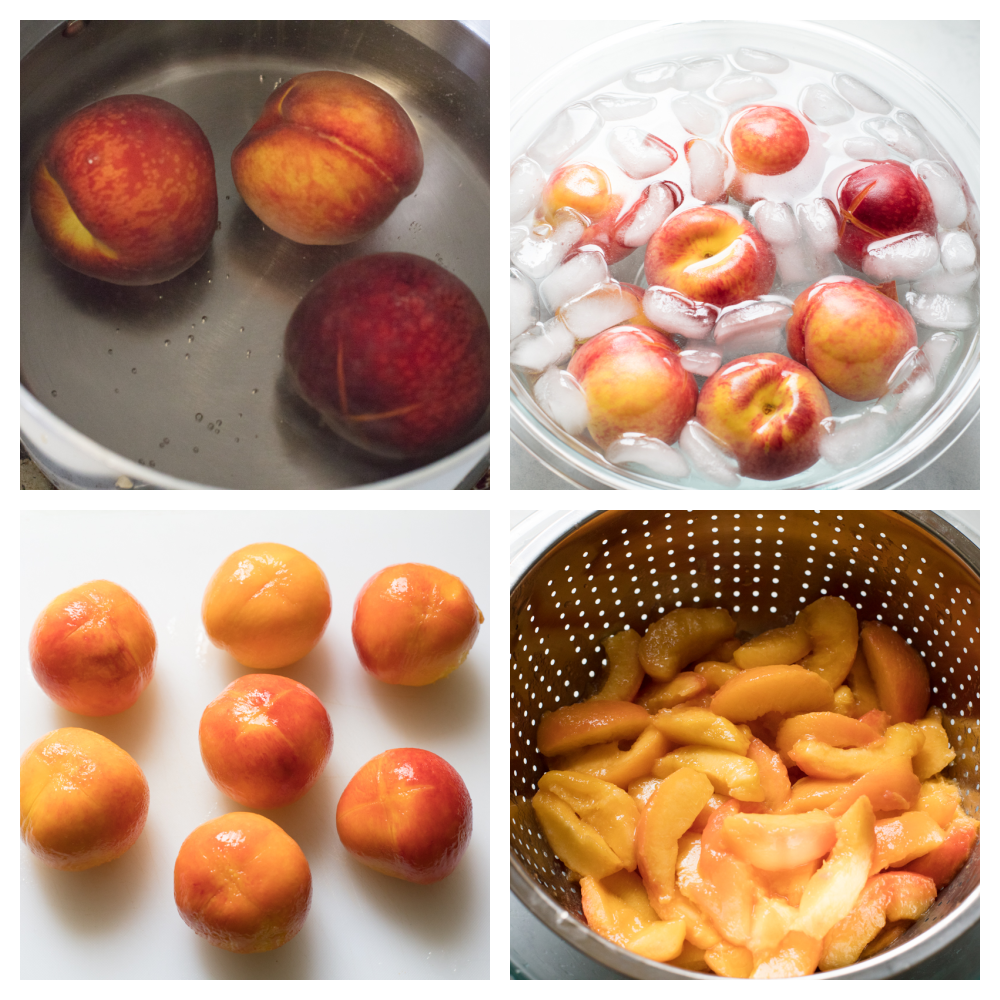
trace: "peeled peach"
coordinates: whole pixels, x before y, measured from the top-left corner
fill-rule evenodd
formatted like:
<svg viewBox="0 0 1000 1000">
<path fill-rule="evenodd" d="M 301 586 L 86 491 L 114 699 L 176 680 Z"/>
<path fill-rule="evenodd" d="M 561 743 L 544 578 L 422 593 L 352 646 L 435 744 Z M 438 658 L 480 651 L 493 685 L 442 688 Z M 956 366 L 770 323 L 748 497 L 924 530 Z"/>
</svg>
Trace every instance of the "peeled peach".
<svg viewBox="0 0 1000 1000">
<path fill-rule="evenodd" d="M 149 788 L 142 770 L 129 754 L 100 734 L 77 728 L 64 728 L 52 732 L 33 743 L 20 759 L 20 816 L 21 838 L 33 853 L 49 867 L 70 871 L 84 870 L 117 859 L 133 845 L 145 826 L 149 802 Z"/>
<path fill-rule="evenodd" d="M 946 830 L 943 843 L 910 863 L 907 867 L 907 871 L 925 876 L 933 880 L 938 889 L 945 886 L 952 880 L 967 860 L 978 837 L 979 823 L 963 813 L 955 817 Z"/>
<path fill-rule="evenodd" d="M 260 116 L 232 154 L 231 167 L 236 187 L 250 209 L 267 225 L 285 237 L 303 244 L 336 245 L 355 241 L 385 221 L 401 200 L 414 192 L 423 172 L 423 154 L 414 125 L 399 103 L 382 89 L 359 77 L 336 71 L 315 71 L 293 77 L 269 95 Z"/>
<path fill-rule="evenodd" d="M 649 627 L 640 645 L 640 660 L 646 673 L 658 681 L 670 681 L 688 664 L 700 660 L 718 643 L 733 636 L 737 626 L 726 609 L 680 608 L 670 612 Z"/>
<path fill-rule="evenodd" d="M 539 750 L 543 755 L 551 757 L 596 744 L 635 738 L 650 724 L 651 716 L 641 705 L 622 701 L 589 701 L 563 707 L 543 716 L 539 723 L 536 742 Z"/>
<path fill-rule="evenodd" d="M 588 925 L 595 932 L 621 946 L 626 946 L 632 938 L 657 920 L 657 916 L 649 903 L 645 888 L 639 875 L 634 872 L 620 871 L 600 880 L 586 875 L 580 881 L 581 903 Z"/>
<path fill-rule="evenodd" d="M 263 674 L 252 674 L 238 678 L 207 706 L 202 716 L 199 729 L 201 754 L 210 778 L 224 793 L 242 805 L 259 809 L 275 808 L 295 801 L 304 795 L 321 774 L 331 754 L 333 734 L 329 716 L 317 696 L 304 685 L 285 677 Z"/>
<path fill-rule="evenodd" d="M 808 636 L 812 652 L 801 661 L 803 666 L 818 673 L 833 687 L 841 685 L 849 674 L 856 655 L 858 643 L 858 622 L 856 609 L 842 598 L 825 595 L 808 605 L 797 617 L 796 621 L 804 627 Z"/>
<path fill-rule="evenodd" d="M 309 910 L 312 890 L 309 864 L 298 844 L 273 821 L 255 813 L 237 812 L 224 815 L 199 826 L 183 841 L 174 866 L 174 898 L 181 917 L 195 933 L 221 949 L 242 954 L 274 950 L 292 939 L 302 928 Z"/>
<path fill-rule="evenodd" d="M 604 640 L 604 644 L 609 662 L 609 673 L 599 692 L 593 696 L 593 700 L 614 700 L 631 701 L 639 691 L 644 675 L 638 656 L 640 640 L 638 633 L 630 629 L 611 636 Z"/>
<path fill-rule="evenodd" d="M 411 563 L 387 567 L 370 578 L 362 588 L 355 602 L 352 629 L 353 642 L 362 665 L 370 674 L 387 683 L 411 686 L 430 684 L 448 675 L 465 661 L 475 642 L 483 616 L 470 591 L 458 577 L 433 566 Z"/>
<path fill-rule="evenodd" d="M 323 635 L 331 610 L 330 592 L 326 578 L 316 563 L 294 548 L 276 543 L 261 543 L 246 546 L 230 555 L 217 570 L 206 589 L 202 605 L 203 624 L 212 643 L 228 652 L 244 666 L 254 670 L 268 670 L 286 667 L 300 659 L 313 649 Z"/>
<path fill-rule="evenodd" d="M 753 667 L 796 663 L 810 652 L 813 645 L 805 628 L 800 622 L 789 626 L 769 630 L 756 636 L 739 646 L 733 653 L 733 660 L 738 668 L 745 669 Z"/>
<path fill-rule="evenodd" d="M 725 818 L 722 827 L 722 838 L 727 847 L 743 860 L 760 869 L 772 871 L 794 868 L 823 857 L 833 848 L 836 838 L 834 821 L 829 815 L 819 809 L 797 815 L 777 816 L 765 814 L 742 814 Z"/>
<path fill-rule="evenodd" d="M 712 711 L 735 722 L 751 721 L 771 711 L 789 715 L 817 711 L 830 711 L 833 706 L 833 689 L 821 676 L 800 666 L 792 665 L 773 665 L 751 668 L 741 672 L 728 681 L 716 692 L 711 704 Z"/>
<path fill-rule="evenodd" d="M 622 861 L 592 824 L 580 818 L 575 811 L 565 800 L 550 792 L 539 789 L 532 798 L 532 808 L 553 853 L 576 876 L 603 879 L 625 868 Z"/>
<path fill-rule="evenodd" d="M 337 832 L 344 847 L 362 863 L 381 873 L 419 884 L 436 882 L 450 875 L 460 862 L 472 835 L 472 799 L 460 775 L 447 761 L 432 752 L 414 748 L 387 750 L 366 763 L 349 782 L 339 800 L 336 815 Z"/>
<path fill-rule="evenodd" d="M 122 285 L 146 285 L 167 281 L 190 267 L 206 252 L 216 229 L 218 209 L 214 161 L 209 142 L 197 123 L 181 109 L 159 98 L 140 95 L 117 95 L 88 105 L 63 122 L 50 138 L 32 175 L 30 195 L 32 219 L 44 245 L 61 263 L 91 277 Z"/>
<path fill-rule="evenodd" d="M 940 828 L 928 813 L 921 811 L 907 811 L 898 816 L 881 819 L 876 822 L 876 850 L 872 865 L 872 874 L 887 868 L 899 868 L 941 846 L 945 838 Z"/>
<path fill-rule="evenodd" d="M 134 704 L 153 676 L 157 637 L 144 607 L 127 591 L 110 581 L 96 580 L 82 585 L 55 598 L 36 619 L 29 641 L 29 653 L 33 675 L 48 696 L 65 709 L 85 716 L 105 716 L 123 711 Z"/>
<path fill-rule="evenodd" d="M 861 639 L 866 662 L 876 687 L 881 708 L 889 714 L 891 722 L 913 722 L 926 715 L 930 693 L 930 684 L 928 671 L 919 653 L 894 630 L 881 622 L 866 622 L 861 631 Z"/>
</svg>

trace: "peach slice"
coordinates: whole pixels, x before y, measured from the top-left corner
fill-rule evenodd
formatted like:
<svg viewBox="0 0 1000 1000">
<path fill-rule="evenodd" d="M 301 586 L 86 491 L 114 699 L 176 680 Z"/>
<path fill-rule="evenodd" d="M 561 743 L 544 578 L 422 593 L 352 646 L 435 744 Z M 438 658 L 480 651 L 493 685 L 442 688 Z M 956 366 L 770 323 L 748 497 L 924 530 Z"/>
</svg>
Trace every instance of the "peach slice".
<svg viewBox="0 0 1000 1000">
<path fill-rule="evenodd" d="M 624 868 L 631 871 L 636 868 L 635 847 L 635 831 L 639 816 L 638 806 L 626 791 L 609 782 L 593 776 L 566 771 L 550 770 L 538 782 L 539 790 L 552 793 L 568 804 L 583 822 L 590 824 L 604 839 L 621 861 Z"/>
<path fill-rule="evenodd" d="M 890 946 L 896 940 L 912 925 L 913 921 L 903 920 L 887 922 L 883 928 L 862 951 L 858 961 L 864 961 Z"/>
<path fill-rule="evenodd" d="M 881 708 L 878 699 L 878 695 L 864 655 L 863 645 L 859 639 L 859 643 L 854 662 L 845 681 L 854 693 L 856 708 L 856 716 L 860 718 L 870 711 Z"/>
<path fill-rule="evenodd" d="M 732 664 L 710 660 L 697 663 L 693 669 L 696 675 L 704 678 L 707 691 L 714 693 L 727 682 L 740 674 L 742 669 Z"/>
<path fill-rule="evenodd" d="M 804 739 L 813 739 L 821 741 L 832 747 L 843 748 L 867 746 L 880 738 L 881 734 L 862 721 L 845 717 L 834 712 L 812 712 L 795 716 L 783 722 L 776 733 L 776 748 L 785 760 L 795 742 Z"/>
<path fill-rule="evenodd" d="M 923 781 L 939 773 L 955 759 L 955 751 L 950 747 L 948 736 L 943 727 L 941 710 L 933 707 L 928 714 L 916 723 L 926 737 L 923 746 L 913 759 L 914 774 Z"/>
<path fill-rule="evenodd" d="M 704 956 L 704 950 L 685 940 L 681 953 L 674 959 L 668 964 L 690 971 L 703 972 L 709 969 Z"/>
<path fill-rule="evenodd" d="M 706 653 L 704 659 L 725 663 L 730 663 L 733 659 L 735 651 L 742 643 L 735 636 L 720 642 Z"/>
<path fill-rule="evenodd" d="M 765 799 L 756 763 L 744 756 L 734 752 L 707 747 L 684 746 L 660 758 L 653 766 L 652 773 L 658 777 L 666 777 L 679 769 L 692 768 L 707 775 L 715 791 L 748 802 L 761 802 Z"/>
<path fill-rule="evenodd" d="M 640 735 L 628 750 L 621 750 L 616 742 L 590 747 L 559 759 L 563 769 L 585 772 L 624 788 L 638 778 L 649 775 L 655 762 L 671 748 L 671 742 L 657 729 L 650 724 Z"/>
<path fill-rule="evenodd" d="M 717 715 L 707 709 L 691 707 L 680 707 L 661 711 L 653 717 L 652 724 L 676 745 L 695 745 L 715 748 L 746 755 L 751 739 L 727 719 Z"/>
<path fill-rule="evenodd" d="M 609 672 L 601 689 L 589 700 L 616 701 L 632 701 L 638 692 L 642 682 L 644 674 L 638 655 L 640 640 L 638 633 L 630 629 L 616 634 L 604 640 L 604 644 L 609 664 Z"/>
<path fill-rule="evenodd" d="M 745 947 L 733 945 L 725 941 L 721 941 L 705 951 L 705 962 L 716 975 L 731 978 L 749 978 L 753 970 L 753 956 L 751 951 Z"/>
<path fill-rule="evenodd" d="M 782 942 L 792 927 L 797 916 L 797 908 L 780 898 L 765 897 L 758 900 L 754 908 L 751 937 L 748 945 L 752 954 L 758 962 L 763 958 L 779 949 Z"/>
<path fill-rule="evenodd" d="M 680 956 L 685 942 L 686 926 L 682 919 L 672 921 L 656 921 L 641 931 L 626 944 L 627 949 L 646 958 L 660 962 L 668 962 Z"/>
<path fill-rule="evenodd" d="M 537 748 L 544 756 L 552 757 L 598 743 L 606 743 L 623 739 L 634 740 L 649 725 L 651 717 L 642 706 L 623 701 L 588 701 L 560 708 L 542 718 L 538 726 L 537 737 Z"/>
<path fill-rule="evenodd" d="M 935 822 L 943 829 L 947 828 L 954 818 L 961 805 L 961 793 L 959 787 L 954 782 L 940 778 L 935 780 L 925 781 L 921 784 L 918 799 L 915 806 L 917 810 L 928 813 Z"/>
<path fill-rule="evenodd" d="M 664 919 L 671 921 L 677 919 L 684 920 L 686 927 L 686 940 L 699 948 L 708 949 L 719 943 L 721 939 L 706 916 L 696 904 L 679 893 L 676 893 L 664 908 Z"/>
<path fill-rule="evenodd" d="M 753 738 L 750 743 L 747 753 L 748 758 L 757 764 L 765 804 L 773 811 L 784 805 L 790 796 L 791 786 L 787 769 L 779 754 L 774 751 L 759 739 Z"/>
<path fill-rule="evenodd" d="M 707 682 L 704 677 L 692 671 L 684 671 L 668 682 L 655 682 L 637 697 L 636 701 L 653 714 L 667 708 L 672 708 L 697 696 L 706 690 Z"/>
<path fill-rule="evenodd" d="M 820 957 L 822 946 L 821 941 L 802 932 L 793 930 L 787 934 L 776 951 L 762 960 L 756 965 L 750 978 L 755 979 L 789 978 L 810 975 L 815 971 Z"/>
<path fill-rule="evenodd" d="M 930 690 L 929 674 L 920 654 L 890 627 L 879 622 L 866 622 L 861 631 L 861 639 L 866 661 L 874 682 L 881 707 L 888 713 L 892 722 L 915 722 L 926 714 L 929 702 Z"/>
<path fill-rule="evenodd" d="M 614 943 L 624 946 L 638 933 L 657 920 L 656 914 L 650 906 L 642 880 L 635 872 L 620 871 L 600 880 L 586 875 L 580 882 L 582 908 L 589 927 L 597 933 Z"/>
<path fill-rule="evenodd" d="M 663 920 L 668 916 L 666 906 L 674 894 L 678 840 L 689 828 L 712 794 L 712 784 L 704 774 L 689 768 L 682 768 L 663 780 L 639 818 L 635 840 L 638 865 L 653 908 Z"/>
<path fill-rule="evenodd" d="M 722 838 L 727 847 L 744 861 L 766 871 L 783 870 L 799 866 L 824 856 L 833 848 L 837 838 L 835 824 L 832 818 L 820 809 L 801 814 L 781 816 L 765 814 L 744 814 L 728 817 L 722 825 Z"/>
<path fill-rule="evenodd" d="M 717 644 L 732 637 L 736 631 L 736 623 L 726 609 L 681 608 L 670 612 L 649 627 L 640 646 L 640 660 L 646 673 L 660 681 L 670 681 L 687 665 L 703 658 Z"/>
<path fill-rule="evenodd" d="M 812 643 L 805 627 L 797 622 L 791 625 L 766 631 L 747 641 L 733 652 L 733 662 L 742 669 L 779 664 L 797 663 L 811 651 Z"/>
<path fill-rule="evenodd" d="M 944 842 L 938 847 L 909 864 L 906 870 L 915 874 L 923 875 L 932 879 L 938 888 L 945 886 L 952 880 L 969 857 L 978 835 L 979 823 L 962 814 L 956 817 L 947 829 Z"/>
<path fill-rule="evenodd" d="M 912 809 L 919 794 L 920 782 L 913 772 L 910 758 L 906 756 L 893 756 L 875 768 L 844 787 L 840 795 L 831 803 L 824 807 L 832 816 L 842 815 L 861 797 L 867 797 L 876 812 L 887 812 Z"/>
<path fill-rule="evenodd" d="M 810 604 L 799 613 L 796 620 L 806 629 L 814 652 L 801 661 L 803 666 L 818 673 L 834 688 L 843 683 L 850 671 L 855 659 L 858 643 L 858 622 L 856 609 L 841 597 L 824 596 Z"/>
<path fill-rule="evenodd" d="M 802 894 L 809 881 L 819 868 L 821 862 L 816 859 L 800 866 L 782 871 L 769 872 L 761 871 L 757 874 L 762 887 L 769 895 L 783 898 L 790 906 L 796 907 L 800 906 Z"/>
<path fill-rule="evenodd" d="M 906 723 L 899 723 L 889 727 L 884 738 L 876 744 L 848 749 L 833 747 L 818 739 L 799 739 L 788 752 L 790 759 L 803 771 L 810 776 L 838 780 L 848 780 L 858 778 L 871 771 L 890 758 L 899 756 L 911 759 L 923 747 L 924 735 L 919 727 Z"/>
<path fill-rule="evenodd" d="M 661 783 L 662 779 L 650 776 L 635 779 L 628 784 L 627 789 L 628 793 L 633 799 L 641 812 L 646 806 L 649 800 Z"/>
<path fill-rule="evenodd" d="M 570 871 L 600 879 L 624 868 L 620 859 L 591 825 L 580 820 L 570 806 L 556 795 L 540 790 L 533 796 L 532 805 L 547 840 L 554 853 Z"/>
<path fill-rule="evenodd" d="M 874 729 L 880 736 L 884 736 L 890 724 L 890 719 L 888 714 L 880 709 L 876 708 L 868 711 L 859 717 L 859 720 Z"/>
<path fill-rule="evenodd" d="M 820 675 L 797 665 L 770 665 L 746 670 L 724 684 L 714 696 L 711 705 L 712 711 L 737 723 L 748 722 L 774 710 L 787 715 L 818 711 L 831 711 L 833 706 L 833 689 Z"/>
<path fill-rule="evenodd" d="M 813 809 L 826 809 L 838 801 L 852 786 L 850 782 L 805 777 L 792 784 L 789 797 L 784 804 L 774 811 L 784 814 L 795 814 L 809 811 Z"/>
<path fill-rule="evenodd" d="M 845 684 L 842 684 L 834 690 L 834 711 L 839 714 L 848 717 L 854 718 L 856 714 L 857 704 L 853 693 L 850 687 Z"/>
<path fill-rule="evenodd" d="M 876 849 L 872 863 L 871 874 L 887 869 L 902 867 L 940 846 L 946 839 L 941 829 L 925 811 L 907 811 L 896 817 L 880 819 L 875 823 Z"/>
</svg>

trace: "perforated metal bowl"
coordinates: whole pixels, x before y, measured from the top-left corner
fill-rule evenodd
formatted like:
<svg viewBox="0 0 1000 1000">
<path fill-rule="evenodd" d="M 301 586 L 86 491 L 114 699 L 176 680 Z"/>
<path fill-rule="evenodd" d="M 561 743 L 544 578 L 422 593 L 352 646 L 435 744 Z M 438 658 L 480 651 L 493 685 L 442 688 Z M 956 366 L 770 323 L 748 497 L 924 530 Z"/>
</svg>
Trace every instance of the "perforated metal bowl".
<svg viewBox="0 0 1000 1000">
<path fill-rule="evenodd" d="M 893 626 L 921 652 L 931 673 L 931 703 L 941 708 L 956 759 L 945 773 L 960 783 L 966 812 L 979 819 L 979 549 L 935 513 L 915 511 L 609 511 L 567 515 L 557 519 L 511 560 L 511 888 L 520 900 L 560 937 L 596 961 L 633 978 L 696 979 L 716 978 L 649 961 L 622 949 L 589 930 L 583 917 L 579 888 L 552 853 L 529 803 L 548 764 L 534 746 L 538 722 L 543 713 L 587 698 L 602 685 L 606 662 L 601 641 L 627 625 L 640 631 L 675 606 L 728 607 L 740 629 L 752 634 L 790 622 L 799 608 L 825 594 L 841 595 L 856 606 L 860 620 L 881 620 Z M 967 863 L 923 917 L 889 948 L 868 960 L 811 978 L 888 978 L 937 953 L 975 923 L 979 915 L 979 842 Z"/>
</svg>

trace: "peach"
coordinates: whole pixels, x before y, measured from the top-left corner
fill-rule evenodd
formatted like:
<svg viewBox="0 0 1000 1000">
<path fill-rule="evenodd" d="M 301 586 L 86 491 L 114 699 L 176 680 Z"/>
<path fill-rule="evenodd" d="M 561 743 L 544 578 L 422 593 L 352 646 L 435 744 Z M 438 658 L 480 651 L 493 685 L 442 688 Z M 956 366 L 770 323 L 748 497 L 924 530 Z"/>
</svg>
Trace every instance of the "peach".
<svg viewBox="0 0 1000 1000">
<path fill-rule="evenodd" d="M 750 978 L 755 979 L 787 978 L 811 975 L 815 970 L 821 954 L 822 942 L 814 937 L 797 930 L 791 930 L 782 940 L 777 950 L 761 958 L 756 965 Z"/>
<path fill-rule="evenodd" d="M 580 880 L 580 887 L 582 908 L 589 927 L 597 933 L 614 943 L 624 946 L 637 934 L 657 920 L 656 914 L 649 903 L 645 888 L 639 875 L 634 872 L 621 871 L 599 880 L 587 875 Z"/>
<path fill-rule="evenodd" d="M 808 605 L 798 614 L 796 621 L 804 627 L 808 635 L 812 651 L 804 658 L 799 658 L 803 666 L 818 673 L 834 688 L 842 684 L 848 675 L 855 659 L 858 645 L 858 622 L 856 609 L 841 597 L 824 596 Z"/>
<path fill-rule="evenodd" d="M 751 721 L 770 711 L 777 711 L 787 715 L 816 711 L 831 711 L 833 702 L 833 691 L 829 684 L 817 674 L 795 665 L 774 665 L 754 668 L 743 671 L 720 688 L 712 699 L 711 710 L 737 723 Z"/>
<path fill-rule="evenodd" d="M 802 121 L 792 112 L 785 108 L 765 105 L 751 107 L 739 112 L 729 131 L 729 144 L 738 168 L 748 173 L 770 176 L 786 173 L 794 168 L 804 159 L 809 148 L 809 135 Z"/>
<path fill-rule="evenodd" d="M 622 861 L 593 826 L 580 818 L 569 804 L 553 793 L 540 790 L 532 797 L 532 807 L 544 835 L 556 857 L 573 873 L 580 877 L 589 877 L 600 880 L 624 869 Z"/>
<path fill-rule="evenodd" d="M 714 748 L 746 755 L 751 739 L 726 718 L 719 716 L 707 709 L 692 707 L 679 707 L 659 711 L 651 723 L 676 745 L 695 745 Z"/>
<path fill-rule="evenodd" d="M 705 960 L 709 967 L 716 975 L 731 978 L 749 978 L 753 970 L 753 956 L 751 951 L 745 947 L 731 944 L 720 940 L 718 943 L 705 951 Z"/>
<path fill-rule="evenodd" d="M 600 690 L 593 696 L 592 700 L 606 700 L 631 701 L 639 691 L 644 675 L 638 656 L 640 637 L 634 630 L 629 629 L 611 636 L 604 640 L 604 644 L 609 665 L 609 672 Z"/>
<path fill-rule="evenodd" d="M 805 627 L 798 622 L 788 626 L 769 630 L 741 644 L 733 653 L 733 661 L 741 670 L 753 667 L 796 663 L 810 652 L 812 645 Z"/>
<path fill-rule="evenodd" d="M 55 598 L 36 619 L 29 640 L 29 655 L 33 675 L 46 694 L 65 709 L 85 716 L 104 716 L 124 711 L 136 701 L 153 676 L 157 637 L 145 610 L 129 592 L 109 581 L 95 580 L 77 587 Z"/>
<path fill-rule="evenodd" d="M 910 863 L 907 867 L 907 871 L 930 878 L 938 888 L 942 888 L 952 880 L 967 860 L 978 837 L 979 823 L 960 813 L 948 826 L 943 843 Z"/>
<path fill-rule="evenodd" d="M 727 847 L 740 858 L 758 869 L 775 871 L 798 867 L 825 856 L 834 846 L 836 839 L 834 820 L 820 809 L 795 815 L 779 816 L 764 814 L 743 814 L 727 817 L 722 824 L 722 838 Z"/>
<path fill-rule="evenodd" d="M 680 768 L 690 768 L 701 772 L 708 776 L 715 791 L 721 794 L 731 796 L 741 801 L 761 802 L 765 799 L 756 763 L 742 754 L 710 747 L 684 746 L 663 756 L 653 765 L 652 772 L 656 777 L 666 777 Z"/>
<path fill-rule="evenodd" d="M 696 664 L 693 669 L 694 675 L 704 679 L 706 685 L 705 694 L 713 694 L 727 682 L 737 676 L 741 672 L 740 668 L 732 664 L 725 663 L 708 660 Z"/>
<path fill-rule="evenodd" d="M 218 788 L 241 805 L 266 810 L 288 804 L 301 798 L 315 782 L 327 764 L 332 750 L 333 734 L 329 716 L 317 696 L 306 686 L 285 677 L 253 673 L 237 679 L 206 707 L 201 717 L 199 736 L 202 758 L 211 779 Z"/>
<path fill-rule="evenodd" d="M 894 630 L 881 622 L 868 622 L 862 627 L 861 639 L 866 661 L 877 691 L 881 708 L 887 712 L 891 722 L 914 722 L 926 715 L 930 694 L 930 684 L 928 671 L 919 653 Z"/>
<path fill-rule="evenodd" d="M 591 224 L 600 219 L 608 212 L 611 201 L 611 183 L 605 171 L 589 163 L 577 162 L 558 167 L 550 176 L 542 191 L 542 210 L 547 221 L 552 224 L 554 212 L 563 207 L 570 207 L 581 213 Z"/>
<path fill-rule="evenodd" d="M 761 787 L 764 794 L 764 801 L 769 809 L 776 810 L 783 806 L 789 799 L 791 787 L 787 769 L 779 754 L 758 738 L 753 738 L 750 743 L 747 752 L 748 758 L 757 764 Z"/>
<path fill-rule="evenodd" d="M 182 843 L 174 867 L 174 899 L 182 920 L 199 936 L 218 948 L 242 954 L 269 951 L 288 943 L 302 928 L 310 907 L 312 890 L 310 866 L 299 845 L 274 822 L 256 813 L 233 812 L 198 826 Z"/>
<path fill-rule="evenodd" d="M 961 792 L 957 783 L 937 777 L 936 779 L 922 782 L 915 809 L 925 812 L 943 829 L 949 826 L 961 806 Z"/>
<path fill-rule="evenodd" d="M 251 211 L 276 232 L 301 244 L 336 245 L 354 242 L 385 221 L 401 201 L 415 190 L 423 172 L 423 154 L 414 125 L 399 103 L 382 89 L 359 77 L 336 71 L 317 71 L 296 75 L 270 94 L 258 119 L 231 155 L 231 168 L 236 187 Z"/>
<path fill-rule="evenodd" d="M 866 662 L 859 635 L 859 642 L 855 658 L 846 680 L 853 693 L 855 701 L 855 716 L 859 718 L 869 712 L 880 708 L 876 689 Z"/>
<path fill-rule="evenodd" d="M 458 865 L 468 845 L 472 832 L 472 799 L 460 775 L 446 760 L 424 749 L 403 748 L 385 751 L 368 762 L 355 774 L 340 797 L 336 814 L 337 830 L 344 848 L 364 864 L 386 875 L 421 884 L 436 882 L 450 875 Z"/>
<path fill-rule="evenodd" d="M 203 597 L 202 616 L 207 635 L 213 644 L 227 651 L 244 666 L 254 670 L 267 670 L 283 668 L 299 660 L 316 646 L 323 634 L 331 611 L 330 591 L 326 578 L 316 563 L 295 548 L 275 543 L 260 543 L 246 546 L 227 557 L 210 580 Z"/>
<path fill-rule="evenodd" d="M 216 229 L 218 210 L 214 160 L 209 142 L 197 123 L 181 109 L 159 98 L 139 95 L 118 95 L 88 105 L 63 122 L 49 140 L 32 175 L 30 193 L 32 219 L 44 245 L 62 264 L 91 277 L 121 285 L 146 285 L 167 281 L 187 269 L 206 253 Z"/>
<path fill-rule="evenodd" d="M 810 737 L 797 740 L 788 751 L 788 756 L 802 771 L 813 777 L 841 780 L 849 780 L 861 777 L 893 756 L 914 757 L 924 744 L 924 733 L 915 725 L 900 723 L 889 727 L 884 738 L 875 740 L 866 746 L 842 748 L 831 746 L 821 739 Z"/>
<path fill-rule="evenodd" d="M 814 712 L 796 715 L 782 723 L 776 734 L 775 747 L 786 759 L 790 750 L 799 740 L 812 739 L 821 741 L 829 746 L 838 748 L 866 746 L 879 739 L 880 733 L 862 721 L 846 717 L 833 712 Z"/>
<path fill-rule="evenodd" d="M 464 444 L 489 403 L 489 327 L 485 312 L 470 289 L 457 277 L 431 260 L 408 253 L 381 253 L 349 260 L 334 267 L 312 286 L 292 314 L 285 333 L 284 356 L 293 387 L 334 432 L 366 451 L 386 458 L 415 458 L 441 454 Z"/>
<path fill-rule="evenodd" d="M 352 637 L 360 662 L 367 672 L 385 683 L 409 686 L 424 686 L 445 677 L 464 663 L 475 642 L 484 617 L 468 588 L 458 577 L 436 567 L 423 564 L 409 563 L 387 567 L 371 577 L 362 588 L 355 601 L 352 625 Z"/>
<path fill-rule="evenodd" d="M 595 744 L 635 738 L 650 724 L 651 716 L 641 705 L 619 701 L 590 701 L 562 707 L 542 717 L 538 726 L 536 744 L 543 756 L 552 757 Z"/>
<path fill-rule="evenodd" d="M 149 802 L 149 788 L 142 770 L 129 754 L 100 734 L 77 728 L 61 728 L 34 742 L 22 755 L 20 771 L 20 824 L 22 841 L 47 866 L 71 872 L 87 869 L 119 858 L 135 843 L 145 826 Z"/>
<path fill-rule="evenodd" d="M 831 802 L 823 807 L 833 816 L 843 815 L 860 797 L 868 797 L 874 810 L 881 813 L 912 809 L 919 797 L 920 781 L 912 771 L 911 757 L 904 755 L 888 756 L 885 761 L 852 782 L 846 783 L 834 782 L 841 785 L 840 794 Z M 817 779 L 821 781 L 831 779 Z"/>
<path fill-rule="evenodd" d="M 627 750 L 621 750 L 615 741 L 585 748 L 561 759 L 565 768 L 591 774 L 624 788 L 640 777 L 649 775 L 655 761 L 666 753 L 671 745 L 666 736 L 653 726 L 649 724 Z"/>
<path fill-rule="evenodd" d="M 636 701 L 651 712 L 657 712 L 665 708 L 672 708 L 697 696 L 706 690 L 707 682 L 703 676 L 693 672 L 686 671 L 677 675 L 673 680 L 665 682 L 654 682 L 645 689 L 640 691 Z"/>
<path fill-rule="evenodd" d="M 647 674 L 659 681 L 670 681 L 688 664 L 699 660 L 719 642 L 734 635 L 736 631 L 736 623 L 726 609 L 679 608 L 669 612 L 649 627 L 640 645 L 640 661 Z"/>
<path fill-rule="evenodd" d="M 625 946 L 629 950 L 653 961 L 668 962 L 679 956 L 685 943 L 686 927 L 684 920 L 655 921 L 634 936 Z"/>
<path fill-rule="evenodd" d="M 914 773 L 923 781 L 939 773 L 955 759 L 956 753 L 950 746 L 947 734 L 943 727 L 941 710 L 933 707 L 927 716 L 915 722 L 925 736 L 924 745 L 913 758 Z"/>
<path fill-rule="evenodd" d="M 928 813 L 921 811 L 907 811 L 898 816 L 881 819 L 876 822 L 876 848 L 871 870 L 873 874 L 887 868 L 900 868 L 942 845 L 945 839 L 941 829 Z"/>
</svg>

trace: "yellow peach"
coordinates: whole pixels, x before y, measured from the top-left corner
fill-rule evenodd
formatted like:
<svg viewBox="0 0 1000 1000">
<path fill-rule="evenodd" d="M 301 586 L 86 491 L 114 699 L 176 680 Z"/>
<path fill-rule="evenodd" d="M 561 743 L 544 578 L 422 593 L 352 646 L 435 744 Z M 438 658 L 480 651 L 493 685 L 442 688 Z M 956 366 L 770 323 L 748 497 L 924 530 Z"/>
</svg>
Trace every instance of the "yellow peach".
<svg viewBox="0 0 1000 1000">
<path fill-rule="evenodd" d="M 703 658 L 716 644 L 733 636 L 737 626 L 728 611 L 724 609 L 680 608 L 670 612 L 649 627 L 640 645 L 640 661 L 647 674 L 659 681 L 670 681 L 687 665 Z"/>
<path fill-rule="evenodd" d="M 801 661 L 803 666 L 818 673 L 834 688 L 842 684 L 851 669 L 858 646 L 858 626 L 857 611 L 842 597 L 824 596 L 810 604 L 798 614 L 796 621 L 806 629 L 813 651 Z"/>
<path fill-rule="evenodd" d="M 638 633 L 630 629 L 616 634 L 604 640 L 609 666 L 609 672 L 599 692 L 590 700 L 632 701 L 640 689 L 644 674 L 639 660 L 638 651 L 640 640 Z"/>
<path fill-rule="evenodd" d="M 622 701 L 589 701 L 562 707 L 542 717 L 537 730 L 537 748 L 544 756 L 552 757 L 595 744 L 627 739 L 634 740 L 649 724 L 652 718 L 642 706 Z"/>
<path fill-rule="evenodd" d="M 753 667 L 797 663 L 811 651 L 812 643 L 804 625 L 797 621 L 791 625 L 766 631 L 749 640 L 736 649 L 733 654 L 733 660 L 738 667 L 745 669 Z"/>
<path fill-rule="evenodd" d="M 797 665 L 771 665 L 747 669 L 725 683 L 714 696 L 711 705 L 712 711 L 737 723 L 748 722 L 772 711 L 787 715 L 818 711 L 831 711 L 833 704 L 833 689 L 820 675 Z"/>
</svg>

